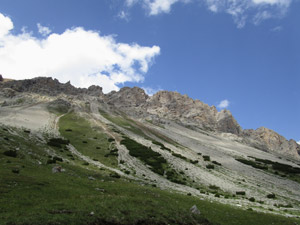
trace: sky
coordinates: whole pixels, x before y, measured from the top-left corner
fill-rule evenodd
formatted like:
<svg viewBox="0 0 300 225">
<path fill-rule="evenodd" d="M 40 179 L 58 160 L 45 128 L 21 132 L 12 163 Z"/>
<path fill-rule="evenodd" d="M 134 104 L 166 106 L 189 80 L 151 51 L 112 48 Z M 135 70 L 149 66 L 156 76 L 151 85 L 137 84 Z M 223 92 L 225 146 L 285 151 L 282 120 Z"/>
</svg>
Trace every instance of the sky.
<svg viewBox="0 0 300 225">
<path fill-rule="evenodd" d="M 0 0 L 0 73 L 5 77 L 16 79 L 25 79 L 40 76 L 51 76 L 62 82 L 70 81 L 76 87 L 87 87 L 93 84 L 102 86 L 105 93 L 127 86 L 140 86 L 150 95 L 160 90 L 176 91 L 215 106 L 220 110 L 225 108 L 230 110 L 243 129 L 255 129 L 263 126 L 274 130 L 288 139 L 300 140 L 300 0 L 100 0 L 42 0 Z"/>
</svg>

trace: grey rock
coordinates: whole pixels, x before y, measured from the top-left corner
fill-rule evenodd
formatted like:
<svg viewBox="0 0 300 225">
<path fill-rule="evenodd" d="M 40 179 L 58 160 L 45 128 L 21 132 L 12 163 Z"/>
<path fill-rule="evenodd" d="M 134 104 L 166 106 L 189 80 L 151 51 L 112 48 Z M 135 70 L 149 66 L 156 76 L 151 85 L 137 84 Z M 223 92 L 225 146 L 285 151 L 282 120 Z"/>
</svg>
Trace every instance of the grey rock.
<svg viewBox="0 0 300 225">
<path fill-rule="evenodd" d="M 196 205 L 194 205 L 190 208 L 190 212 L 193 214 L 195 214 L 200 215 L 201 213 L 199 209 L 198 209 Z"/>
</svg>

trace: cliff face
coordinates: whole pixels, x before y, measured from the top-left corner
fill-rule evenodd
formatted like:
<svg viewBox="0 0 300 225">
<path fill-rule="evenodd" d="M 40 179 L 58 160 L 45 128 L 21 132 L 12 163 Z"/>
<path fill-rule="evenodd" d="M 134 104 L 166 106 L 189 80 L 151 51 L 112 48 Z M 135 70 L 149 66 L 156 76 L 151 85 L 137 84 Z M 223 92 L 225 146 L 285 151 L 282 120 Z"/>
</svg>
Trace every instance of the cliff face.
<svg viewBox="0 0 300 225">
<path fill-rule="evenodd" d="M 37 78 L 22 80 L 16 80 L 5 82 L 1 82 L 0 84 L 0 88 L 6 88 L 11 89 L 18 92 L 30 92 L 40 94 L 44 94 L 52 96 L 55 96 L 61 94 L 72 95 L 87 94 L 93 96 L 101 96 L 103 95 L 102 88 L 94 85 L 89 87 L 88 89 L 82 88 L 76 88 L 69 83 L 71 82 L 68 82 L 64 84 L 60 83 L 57 79 L 48 78 L 44 77 L 37 77 Z"/>
<path fill-rule="evenodd" d="M 269 129 L 262 127 L 255 130 L 243 130 L 233 116 L 230 111 L 225 109 L 218 112 L 215 106 L 210 106 L 198 100 L 194 100 L 186 95 L 182 95 L 178 92 L 160 91 L 151 97 L 147 95 L 143 89 L 136 87 L 131 88 L 127 87 L 122 88 L 118 92 L 114 91 L 108 94 L 104 95 L 100 86 L 92 86 L 87 89 L 83 88 L 76 88 L 68 82 L 64 84 L 55 79 L 49 78 L 39 77 L 34 79 L 3 82 L 0 81 L 0 91 L 8 96 L 14 96 L 13 92 L 31 92 L 46 95 L 56 96 L 60 94 L 81 96 L 82 95 L 87 95 L 99 97 L 103 103 L 115 108 L 135 118 L 154 118 L 159 120 L 170 120 L 183 125 L 190 126 L 211 131 L 226 133 L 231 133 L 244 139 L 246 143 L 259 149 L 273 151 L 298 157 L 300 153 L 300 146 L 293 140 L 286 140 L 284 137 Z"/>
<path fill-rule="evenodd" d="M 274 131 L 270 129 L 263 127 L 261 127 L 253 131 L 252 129 L 243 131 L 243 136 L 251 140 L 257 141 L 258 142 L 262 145 L 264 149 L 266 149 L 280 153 L 285 154 L 291 155 L 297 157 L 299 157 L 300 147 L 294 140 L 288 140 Z"/>
</svg>

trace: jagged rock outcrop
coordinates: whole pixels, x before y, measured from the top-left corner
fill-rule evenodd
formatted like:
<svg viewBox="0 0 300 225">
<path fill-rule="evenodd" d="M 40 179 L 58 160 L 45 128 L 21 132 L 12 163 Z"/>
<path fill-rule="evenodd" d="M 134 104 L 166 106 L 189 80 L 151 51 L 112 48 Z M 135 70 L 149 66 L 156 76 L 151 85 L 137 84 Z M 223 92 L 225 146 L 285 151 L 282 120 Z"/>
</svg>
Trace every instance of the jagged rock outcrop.
<svg viewBox="0 0 300 225">
<path fill-rule="evenodd" d="M 118 92 L 114 91 L 113 91 L 106 95 L 107 103 L 127 112 L 129 110 L 128 109 L 140 107 L 146 102 L 149 97 L 145 92 L 143 89 L 136 87 L 131 88 L 127 87 L 123 87 L 125 88 L 121 88 Z"/>
<path fill-rule="evenodd" d="M 73 86 L 68 82 L 64 84 L 60 83 L 57 79 L 54 79 L 46 77 L 37 77 L 37 78 L 22 80 L 18 80 L 10 81 L 3 83 L 2 82 L 0 88 L 9 88 L 18 92 L 29 92 L 41 94 L 46 94 L 51 96 L 55 96 L 60 94 L 73 95 L 87 94 L 93 96 L 101 96 L 103 95 L 102 88 L 98 86 L 92 86 L 87 89 L 85 88 L 77 88 Z"/>
<path fill-rule="evenodd" d="M 166 119 L 178 122 L 183 125 L 193 126 L 199 128 L 213 131 L 228 132 L 239 135 L 242 130 L 237 122 L 228 110 L 223 110 L 219 113 L 215 107 L 216 106 L 210 106 L 198 100 L 193 100 L 186 95 L 182 95 L 178 92 L 160 91 L 150 97 L 146 95 L 143 89 L 136 87 L 132 88 L 126 87 L 117 92 L 112 92 L 107 95 L 106 96 L 108 104 L 110 104 L 132 116 L 148 116 L 161 119 Z"/>
<path fill-rule="evenodd" d="M 4 81 L 3 80 L 3 78 L 1 74 L 0 75 L 0 82 Z"/>
<path fill-rule="evenodd" d="M 243 131 L 243 135 L 244 137 L 256 142 L 262 145 L 258 148 L 266 149 L 277 152 L 281 154 L 285 154 L 290 155 L 295 157 L 299 157 L 300 147 L 294 140 L 286 140 L 285 138 L 274 131 L 270 129 L 263 127 L 261 127 L 255 130 L 252 129 L 248 129 Z"/>
</svg>

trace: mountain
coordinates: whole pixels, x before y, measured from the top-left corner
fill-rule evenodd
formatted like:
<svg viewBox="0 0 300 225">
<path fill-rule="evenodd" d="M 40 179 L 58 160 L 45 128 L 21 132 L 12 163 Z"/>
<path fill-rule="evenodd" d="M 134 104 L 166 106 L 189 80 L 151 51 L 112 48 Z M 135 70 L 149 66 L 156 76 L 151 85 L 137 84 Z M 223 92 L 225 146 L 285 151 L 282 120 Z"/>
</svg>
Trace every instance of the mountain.
<svg viewBox="0 0 300 225">
<path fill-rule="evenodd" d="M 4 197 L 0 199 L 0 217 L 8 224 L 201 224 L 253 224 L 253 220 L 257 224 L 299 224 L 297 219 L 300 215 L 300 157 L 300 146 L 293 140 L 287 140 L 282 136 L 267 128 L 243 130 L 228 109 L 219 111 L 214 107 L 176 92 L 160 91 L 149 97 L 142 88 L 134 87 L 125 87 L 104 95 L 101 87 L 77 88 L 68 83 L 63 84 L 52 78 L 39 77 L 27 80 L 0 80 L 0 177 L 1 181 L 0 192 Z"/>
</svg>

